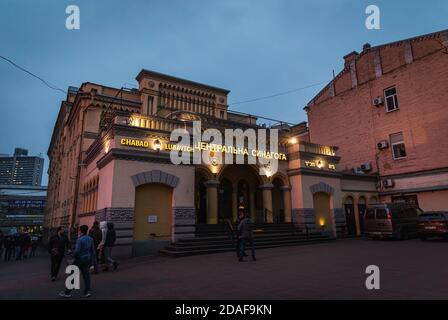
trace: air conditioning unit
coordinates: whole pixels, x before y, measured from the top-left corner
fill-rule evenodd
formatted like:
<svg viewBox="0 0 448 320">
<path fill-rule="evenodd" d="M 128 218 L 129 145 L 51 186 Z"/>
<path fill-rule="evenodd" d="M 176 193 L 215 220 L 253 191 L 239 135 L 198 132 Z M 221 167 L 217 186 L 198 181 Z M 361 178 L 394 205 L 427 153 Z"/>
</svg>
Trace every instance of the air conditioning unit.
<svg viewBox="0 0 448 320">
<path fill-rule="evenodd" d="M 373 100 L 373 105 L 375 106 L 379 106 L 384 104 L 384 100 L 383 97 L 378 97 Z"/>
<path fill-rule="evenodd" d="M 357 174 L 364 174 L 364 171 L 359 167 L 351 169 L 352 173 Z"/>
<path fill-rule="evenodd" d="M 361 164 L 360 169 L 365 172 L 368 172 L 372 170 L 372 167 L 370 163 L 363 163 L 365 164 Z"/>
<path fill-rule="evenodd" d="M 389 188 L 394 186 L 394 181 L 391 179 L 384 179 L 382 183 L 384 184 L 382 185 L 386 188 Z"/>
<path fill-rule="evenodd" d="M 379 142 L 378 143 L 377 145 L 378 149 L 381 149 L 379 150 L 384 149 L 388 148 L 389 145 L 387 140 L 383 140 Z"/>
</svg>

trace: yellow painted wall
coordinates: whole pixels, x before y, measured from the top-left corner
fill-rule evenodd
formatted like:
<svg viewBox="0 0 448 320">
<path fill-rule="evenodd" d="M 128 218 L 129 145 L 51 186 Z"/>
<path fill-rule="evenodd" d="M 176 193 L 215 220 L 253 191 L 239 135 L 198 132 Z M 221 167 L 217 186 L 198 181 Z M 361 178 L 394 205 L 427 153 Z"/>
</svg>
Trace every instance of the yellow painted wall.
<svg viewBox="0 0 448 320">
<path fill-rule="evenodd" d="M 328 194 L 319 192 L 313 195 L 313 205 L 315 212 L 315 218 L 316 228 L 321 231 L 321 223 L 324 223 L 324 231 L 328 231 L 332 230 L 332 220 L 330 212 L 330 197 Z"/>
<path fill-rule="evenodd" d="M 172 209 L 172 188 L 161 184 L 146 184 L 136 188 L 134 227 L 134 240 L 141 241 L 154 239 L 161 240 L 169 240 L 171 233 Z M 148 223 L 148 216 L 152 215 L 158 216 L 156 223 Z M 150 236 L 153 232 L 157 237 Z"/>
</svg>

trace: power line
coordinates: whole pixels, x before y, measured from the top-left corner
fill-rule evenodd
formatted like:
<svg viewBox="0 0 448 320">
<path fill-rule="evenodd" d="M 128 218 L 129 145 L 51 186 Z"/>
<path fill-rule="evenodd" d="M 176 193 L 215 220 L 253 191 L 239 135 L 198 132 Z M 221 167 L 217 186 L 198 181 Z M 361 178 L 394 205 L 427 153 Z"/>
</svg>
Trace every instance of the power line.
<svg viewBox="0 0 448 320">
<path fill-rule="evenodd" d="M 274 94 L 246 100 L 238 101 L 239 102 L 230 103 L 229 106 L 231 106 L 241 104 L 249 103 L 262 100 L 273 98 L 279 96 L 285 95 L 299 91 L 309 88 L 327 83 L 332 80 L 327 80 L 321 82 L 302 87 Z"/>
<path fill-rule="evenodd" d="M 15 67 L 24 72 L 39 80 L 45 84 L 45 85 L 51 89 L 59 91 L 65 94 L 67 94 L 68 93 L 64 90 L 54 85 L 40 77 L 33 73 L 20 66 L 11 60 L 5 57 L 0 55 L 0 58 L 6 61 Z"/>
</svg>

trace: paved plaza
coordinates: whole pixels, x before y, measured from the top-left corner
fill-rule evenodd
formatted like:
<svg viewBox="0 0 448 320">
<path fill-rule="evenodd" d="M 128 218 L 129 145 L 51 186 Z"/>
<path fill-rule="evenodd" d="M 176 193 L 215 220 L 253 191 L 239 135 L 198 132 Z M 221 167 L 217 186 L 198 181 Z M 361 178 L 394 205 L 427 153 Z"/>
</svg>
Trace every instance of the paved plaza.
<svg viewBox="0 0 448 320">
<path fill-rule="evenodd" d="M 440 241 L 423 242 L 419 240 L 399 241 L 374 241 L 363 239 L 346 239 L 332 242 L 312 245 L 267 249 L 257 251 L 257 261 L 238 262 L 234 253 L 226 253 L 173 259 L 165 257 L 147 258 L 138 258 L 122 261 L 119 270 L 92 276 L 93 299 L 295 299 L 448 299 L 448 242 Z M 41 256 L 23 261 L 0 262 L 0 299 L 58 299 L 57 293 L 64 288 L 63 272 L 55 283 L 49 280 L 49 257 L 42 253 Z M 373 264 L 379 266 L 381 273 L 381 289 L 369 291 L 365 287 L 365 267 Z M 75 292 L 74 298 L 79 297 L 81 292 Z"/>
</svg>

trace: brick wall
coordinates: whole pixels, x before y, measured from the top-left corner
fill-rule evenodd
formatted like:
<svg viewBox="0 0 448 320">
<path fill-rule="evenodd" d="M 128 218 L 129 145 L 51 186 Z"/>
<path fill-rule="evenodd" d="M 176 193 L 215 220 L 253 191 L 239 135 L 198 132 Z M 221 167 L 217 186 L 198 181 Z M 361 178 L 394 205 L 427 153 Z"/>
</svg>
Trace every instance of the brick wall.
<svg viewBox="0 0 448 320">
<path fill-rule="evenodd" d="M 445 34 L 441 33 L 435 36 L 423 37 L 409 41 L 368 49 L 356 57 L 356 74 L 358 86 L 352 89 L 350 69 L 346 68 L 335 80 L 336 97 L 329 97 L 327 88 L 311 102 L 308 117 L 311 141 L 315 143 L 340 146 L 339 154 L 342 158 L 340 166 L 342 170 L 354 168 L 363 163 L 372 163 L 375 172 L 379 167 L 380 175 L 386 175 L 448 167 L 448 94 L 448 55 L 443 50 L 442 44 Z M 407 155 L 405 160 L 393 160 L 391 148 L 379 151 L 375 145 L 381 140 L 389 140 L 389 134 L 403 132 Z M 375 107 L 372 103 L 373 99 L 383 95 L 383 90 L 394 85 L 398 92 L 399 110 L 387 113 L 384 106 Z M 378 75 L 378 62 L 381 62 Z M 375 59 L 375 55 L 381 59 Z"/>
</svg>

